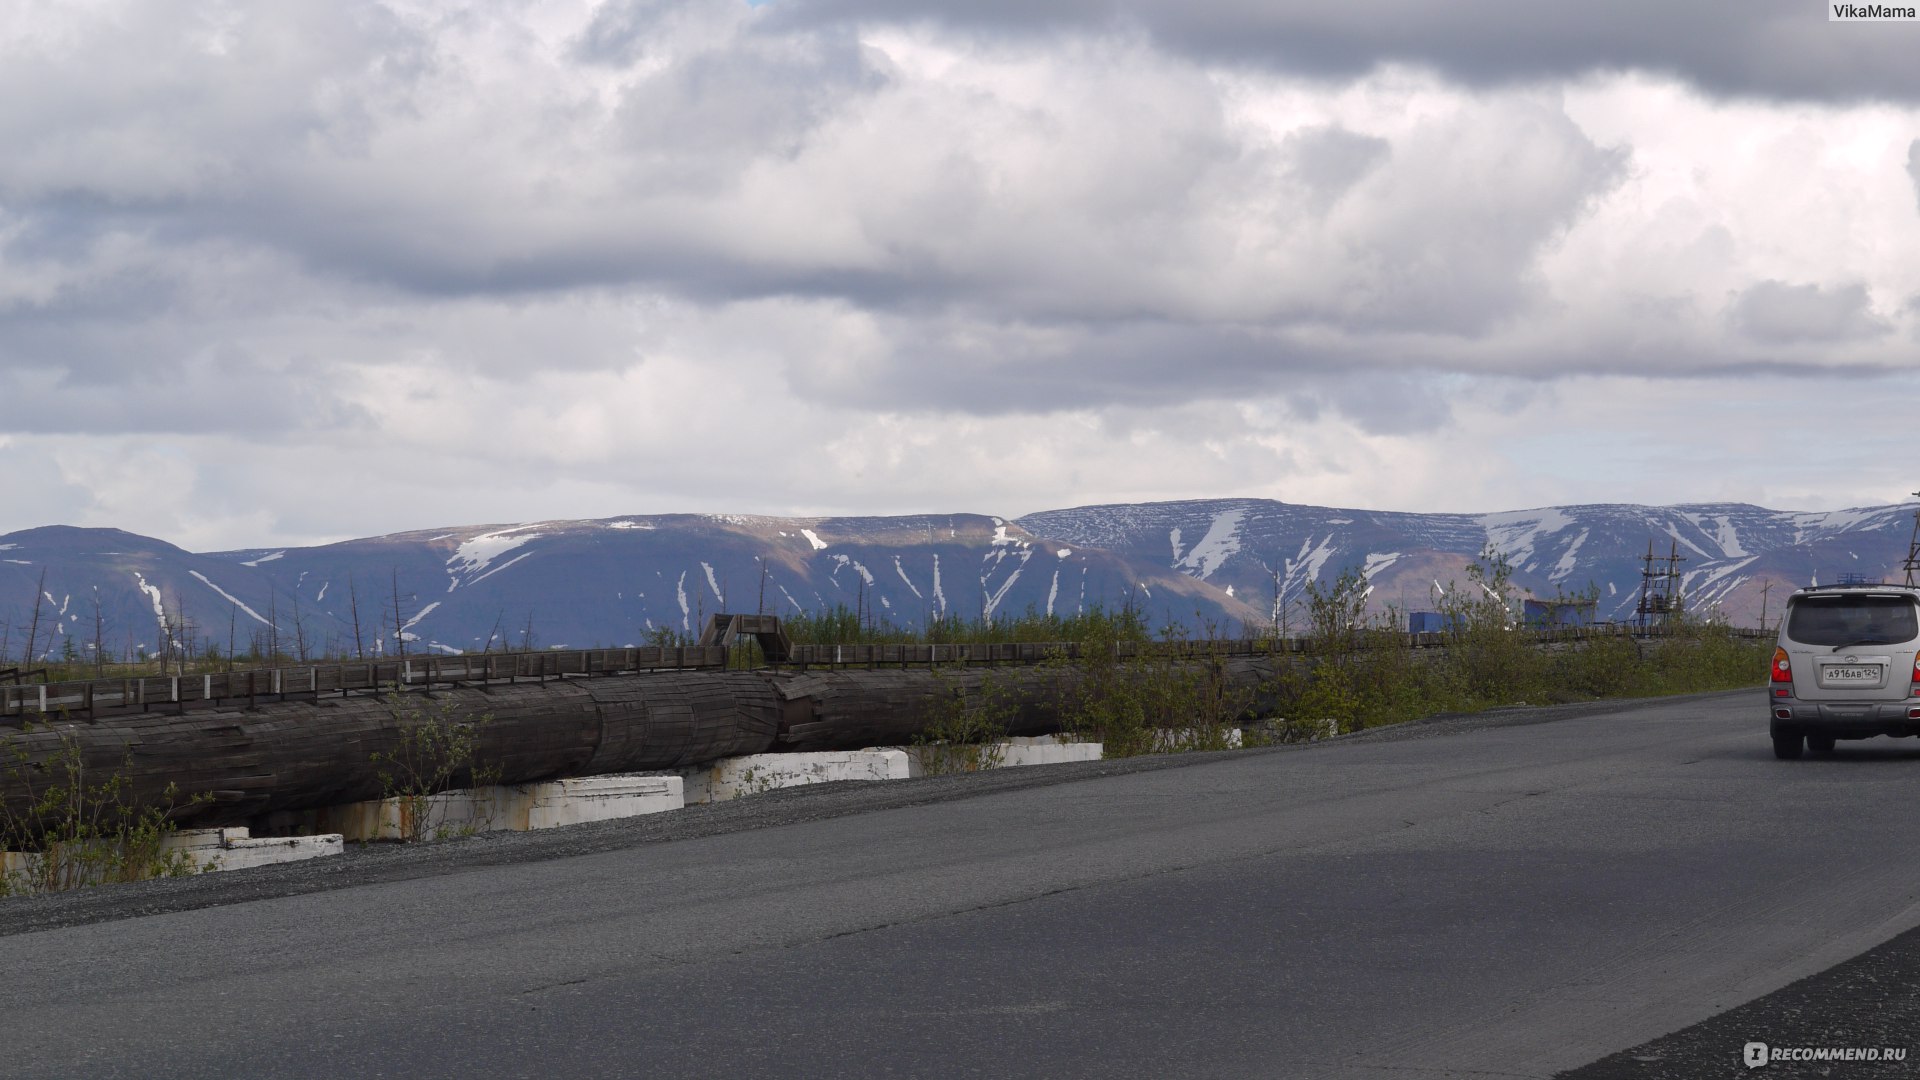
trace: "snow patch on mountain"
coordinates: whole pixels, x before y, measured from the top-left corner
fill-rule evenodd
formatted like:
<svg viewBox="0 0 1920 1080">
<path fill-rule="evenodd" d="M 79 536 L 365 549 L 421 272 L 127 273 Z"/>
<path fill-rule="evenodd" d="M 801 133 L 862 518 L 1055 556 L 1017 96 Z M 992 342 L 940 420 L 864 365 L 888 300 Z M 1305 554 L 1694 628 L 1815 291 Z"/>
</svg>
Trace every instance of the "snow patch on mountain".
<svg viewBox="0 0 1920 1080">
<path fill-rule="evenodd" d="M 1565 578 L 1577 568 L 1576 554 L 1588 538 L 1591 530 L 1583 529 L 1563 553 L 1549 576 L 1549 582 L 1557 582 Z"/>
<path fill-rule="evenodd" d="M 715 569 L 708 563 L 701 560 L 700 565 L 705 573 L 706 579 L 721 609 L 725 610 L 726 602 L 716 578 Z"/>
<path fill-rule="evenodd" d="M 1569 516 L 1554 507 L 1483 515 L 1476 519 L 1485 532 L 1487 544 L 1506 558 L 1515 568 L 1522 568 L 1532 561 L 1536 544 L 1543 535 L 1556 533 L 1575 524 Z"/>
<path fill-rule="evenodd" d="M 1682 575 L 1681 591 L 1683 595 L 1690 595 L 1711 585 L 1747 566 L 1756 560 L 1759 556 L 1750 556 L 1740 560 L 1715 567 L 1701 567 Z"/>
<path fill-rule="evenodd" d="M 617 530 L 640 530 L 651 531 L 656 530 L 657 526 L 651 523 L 641 523 L 630 520 L 623 519 L 607 522 L 606 528 Z"/>
<path fill-rule="evenodd" d="M 1675 541 L 1693 552 L 1702 559 L 1712 559 L 1711 555 L 1703 549 L 1682 535 L 1674 524 L 1668 523 L 1665 528 L 1665 532 Z"/>
<path fill-rule="evenodd" d="M 1865 526 L 1886 526 L 1894 519 L 1913 512 L 1914 508 L 1910 503 L 1905 505 L 1868 508 L 1851 508 L 1835 511 L 1791 514 L 1790 520 L 1795 530 L 1794 541 L 1796 545 L 1832 536 Z"/>
<path fill-rule="evenodd" d="M 470 585 L 493 573 L 487 569 L 496 558 L 533 540 L 539 538 L 544 534 L 525 531 L 535 526 L 520 526 L 514 528 L 476 536 L 460 544 L 454 555 L 446 561 L 450 578 L 449 593 L 462 584 Z M 511 561 L 526 557 L 524 553 Z M 496 569 L 504 569 L 510 562 Z"/>
<path fill-rule="evenodd" d="M 909 587 L 916 599 L 925 599 L 904 570 L 900 556 L 894 555 L 893 560 L 898 576 Z"/>
<path fill-rule="evenodd" d="M 403 640 L 417 640 L 413 636 L 406 633 L 423 620 L 440 605 L 441 601 L 434 601 L 423 608 L 404 624 L 400 630 Z"/>
<path fill-rule="evenodd" d="M 998 589 L 987 596 L 984 606 L 983 616 L 990 620 L 998 606 L 1005 598 L 1020 576 L 1021 570 L 1016 568 L 1001 585 Z M 983 578 L 983 589 L 986 583 Z"/>
<path fill-rule="evenodd" d="M 823 551 L 827 549 L 829 545 L 820 539 L 818 535 L 811 529 L 804 528 L 799 530 L 800 534 L 807 540 L 815 551 Z"/>
<path fill-rule="evenodd" d="M 1053 616 L 1055 604 L 1057 599 L 1059 586 L 1059 571 L 1057 567 L 1053 572 L 1046 605 L 1046 615 Z"/>
<path fill-rule="evenodd" d="M 138 589 L 149 597 L 158 626 L 165 632 L 166 624 L 166 615 L 163 604 L 161 592 L 158 587 L 149 585 L 138 571 L 134 571 L 133 575 L 136 580 Z"/>
<path fill-rule="evenodd" d="M 1311 536 L 1304 540 L 1297 555 L 1285 560 L 1279 595 L 1282 602 L 1289 596 L 1304 588 L 1307 583 L 1317 581 L 1321 570 L 1334 553 L 1335 534 L 1329 533 L 1318 545 L 1314 545 Z"/>
<path fill-rule="evenodd" d="M 1365 557 L 1361 571 L 1362 578 L 1370 580 L 1377 574 L 1389 568 L 1401 558 L 1401 553 L 1397 552 L 1369 554 Z"/>
<path fill-rule="evenodd" d="M 947 611 L 947 601 L 942 588 L 940 564 L 940 556 L 936 551 L 933 555 L 933 579 L 932 590 L 938 616 L 944 617 Z"/>
<path fill-rule="evenodd" d="M 1018 553 L 1018 564 L 996 590 L 991 586 L 992 573 L 1001 566 L 1002 558 L 990 558 L 980 575 L 980 584 L 985 597 L 983 618 L 990 619 L 1018 580 L 1026 563 L 1032 554 L 1032 550 L 1023 550 Z M 1006 555 L 1003 550 L 995 553 L 1000 556 Z"/>
<path fill-rule="evenodd" d="M 263 625 L 271 625 L 268 620 L 260 615 L 243 602 L 213 583 L 203 574 L 198 571 L 189 571 L 190 575 L 199 580 L 209 588 L 232 604 L 240 611 L 248 615 Z"/>
<path fill-rule="evenodd" d="M 1212 520 L 1206 533 L 1183 558 L 1177 554 L 1174 568 L 1188 572 L 1205 581 L 1226 559 L 1240 550 L 1240 530 L 1246 515 L 1244 507 L 1219 512 Z M 1178 529 L 1174 531 L 1176 548 L 1178 547 Z"/>
<path fill-rule="evenodd" d="M 258 558 L 250 561 L 245 561 L 240 564 L 249 567 L 257 567 L 264 563 L 282 559 L 286 553 L 282 550 Z"/>
<path fill-rule="evenodd" d="M 1720 553 L 1731 559 L 1738 559 L 1750 554 L 1740 544 L 1740 530 L 1734 527 L 1734 519 L 1723 513 L 1717 518 L 1720 525 L 1713 533 L 1713 539 L 1720 548 Z"/>
<path fill-rule="evenodd" d="M 676 598 L 682 617 L 682 626 L 683 632 L 690 632 L 690 623 L 691 609 L 685 588 L 685 583 L 687 572 L 683 570 L 679 575 L 676 585 Z"/>
<path fill-rule="evenodd" d="M 461 583 L 470 586 L 486 579 L 511 567 L 521 561 L 531 556 L 534 553 L 530 551 L 519 554 L 497 566 L 492 567 L 479 575 Z M 450 585 L 448 592 L 453 592 L 453 586 Z"/>
</svg>

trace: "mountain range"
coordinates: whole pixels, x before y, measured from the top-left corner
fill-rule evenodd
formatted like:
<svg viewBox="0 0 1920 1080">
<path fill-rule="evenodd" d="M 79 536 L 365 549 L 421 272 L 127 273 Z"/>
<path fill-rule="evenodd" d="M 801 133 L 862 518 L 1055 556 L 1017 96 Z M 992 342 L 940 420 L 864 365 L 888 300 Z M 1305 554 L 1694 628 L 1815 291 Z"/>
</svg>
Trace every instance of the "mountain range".
<svg viewBox="0 0 1920 1080">
<path fill-rule="evenodd" d="M 1578 505 L 1485 514 L 1426 514 L 1304 506 L 1255 498 L 1077 507 L 1010 519 L 976 514 L 819 518 L 679 514 L 439 528 L 298 548 L 193 553 L 156 539 L 112 529 L 49 526 L 0 535 L 0 669 L 25 658 L 89 657 L 96 643 L 112 657 L 158 652 L 167 634 L 224 649 L 274 645 L 287 654 L 390 654 L 402 640 L 410 651 L 621 646 L 697 631 L 716 612 L 819 613 L 841 604 L 874 621 L 914 626 L 931 617 L 989 618 L 1134 606 L 1151 622 L 1231 633 L 1301 628 L 1308 585 L 1328 586 L 1344 570 L 1363 575 L 1374 611 L 1432 611 L 1439 593 L 1468 581 L 1467 567 L 1488 548 L 1505 555 L 1520 593 L 1541 598 L 1592 594 L 1601 620 L 1632 621 L 1648 556 L 1675 554 L 1688 610 L 1748 626 L 1777 614 L 1792 587 L 1842 578 L 1902 581 L 1917 507 L 1905 504 L 1820 512 L 1776 511 L 1746 504 Z"/>
</svg>

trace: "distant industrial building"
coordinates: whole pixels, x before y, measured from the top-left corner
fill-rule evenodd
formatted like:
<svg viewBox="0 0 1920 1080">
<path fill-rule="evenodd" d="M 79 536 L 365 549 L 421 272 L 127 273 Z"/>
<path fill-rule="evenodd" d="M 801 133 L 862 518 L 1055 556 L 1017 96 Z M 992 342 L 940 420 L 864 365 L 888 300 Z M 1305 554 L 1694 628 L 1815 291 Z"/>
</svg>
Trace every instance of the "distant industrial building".
<svg viewBox="0 0 1920 1080">
<path fill-rule="evenodd" d="M 1529 628 L 1544 629 L 1579 627 L 1591 627 L 1598 623 L 1596 599 L 1543 600 L 1527 599 L 1523 601 L 1523 624 Z"/>
</svg>

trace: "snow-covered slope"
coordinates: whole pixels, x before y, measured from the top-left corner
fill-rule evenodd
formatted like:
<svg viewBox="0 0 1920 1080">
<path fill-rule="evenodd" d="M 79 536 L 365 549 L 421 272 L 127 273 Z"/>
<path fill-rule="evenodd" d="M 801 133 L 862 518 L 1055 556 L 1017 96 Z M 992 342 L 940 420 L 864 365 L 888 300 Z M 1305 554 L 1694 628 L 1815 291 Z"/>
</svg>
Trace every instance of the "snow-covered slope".
<svg viewBox="0 0 1920 1080">
<path fill-rule="evenodd" d="M 1407 514 L 1237 499 L 1081 507 L 1008 519 L 970 514 L 807 519 L 720 515 L 636 515 L 609 519 L 487 524 L 396 534 L 316 547 L 198 554 L 117 530 L 48 527 L 0 536 L 0 668 L 32 656 L 89 655 L 96 638 L 112 656 L 160 649 L 164 625 L 204 646 L 247 648 L 272 638 L 285 653 L 391 652 L 397 625 L 412 651 L 640 643 L 661 630 L 696 634 L 709 614 L 722 611 L 817 612 L 841 604 L 900 625 L 952 614 L 968 619 L 1134 605 L 1156 625 L 1299 625 L 1306 589 L 1351 570 L 1366 577 L 1375 609 L 1431 610 L 1436 592 L 1466 582 L 1469 562 L 1490 546 L 1511 561 L 1516 585 L 1540 598 L 1597 590 L 1602 618 L 1631 619 L 1646 551 L 1679 553 L 1689 607 L 1754 625 L 1769 587 L 1773 613 L 1789 589 L 1849 573 L 1898 581 L 1912 526 L 1911 504 L 1806 514 L 1731 503 L 1675 506 L 1581 505 L 1479 514 Z"/>
<path fill-rule="evenodd" d="M 1416 514 L 1303 506 L 1260 500 L 1208 500 L 1174 503 L 1095 506 L 1031 514 L 1018 522 L 1032 533 L 1070 544 L 1094 545 L 1185 573 L 1281 613 L 1297 607 L 1309 582 L 1327 582 L 1347 568 L 1362 573 L 1373 587 L 1374 606 L 1416 611 L 1433 607 L 1436 593 L 1466 579 L 1466 565 L 1489 547 L 1505 556 L 1520 588 L 1542 598 L 1598 591 L 1602 618 L 1629 619 L 1638 600 L 1645 554 L 1680 554 L 1684 593 L 1693 611 L 1717 611 L 1739 623 L 1757 621 L 1768 581 L 1776 598 L 1792 588 L 1849 573 L 1899 581 L 1913 522 L 1912 504 L 1814 513 L 1776 511 L 1744 504 L 1697 504 L 1668 507 L 1592 504 L 1479 514 Z"/>
</svg>

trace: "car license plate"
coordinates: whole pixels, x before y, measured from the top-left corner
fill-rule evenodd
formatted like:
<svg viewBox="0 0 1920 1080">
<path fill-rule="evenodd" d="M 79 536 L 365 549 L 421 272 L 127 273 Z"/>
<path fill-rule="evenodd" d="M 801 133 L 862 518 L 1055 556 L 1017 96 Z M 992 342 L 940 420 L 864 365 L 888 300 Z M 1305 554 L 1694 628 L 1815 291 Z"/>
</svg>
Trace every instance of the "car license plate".
<svg viewBox="0 0 1920 1080">
<path fill-rule="evenodd" d="M 1880 681 L 1881 669 L 1878 665 L 1833 665 L 1822 668 L 1826 684 L 1876 684 Z"/>
</svg>

